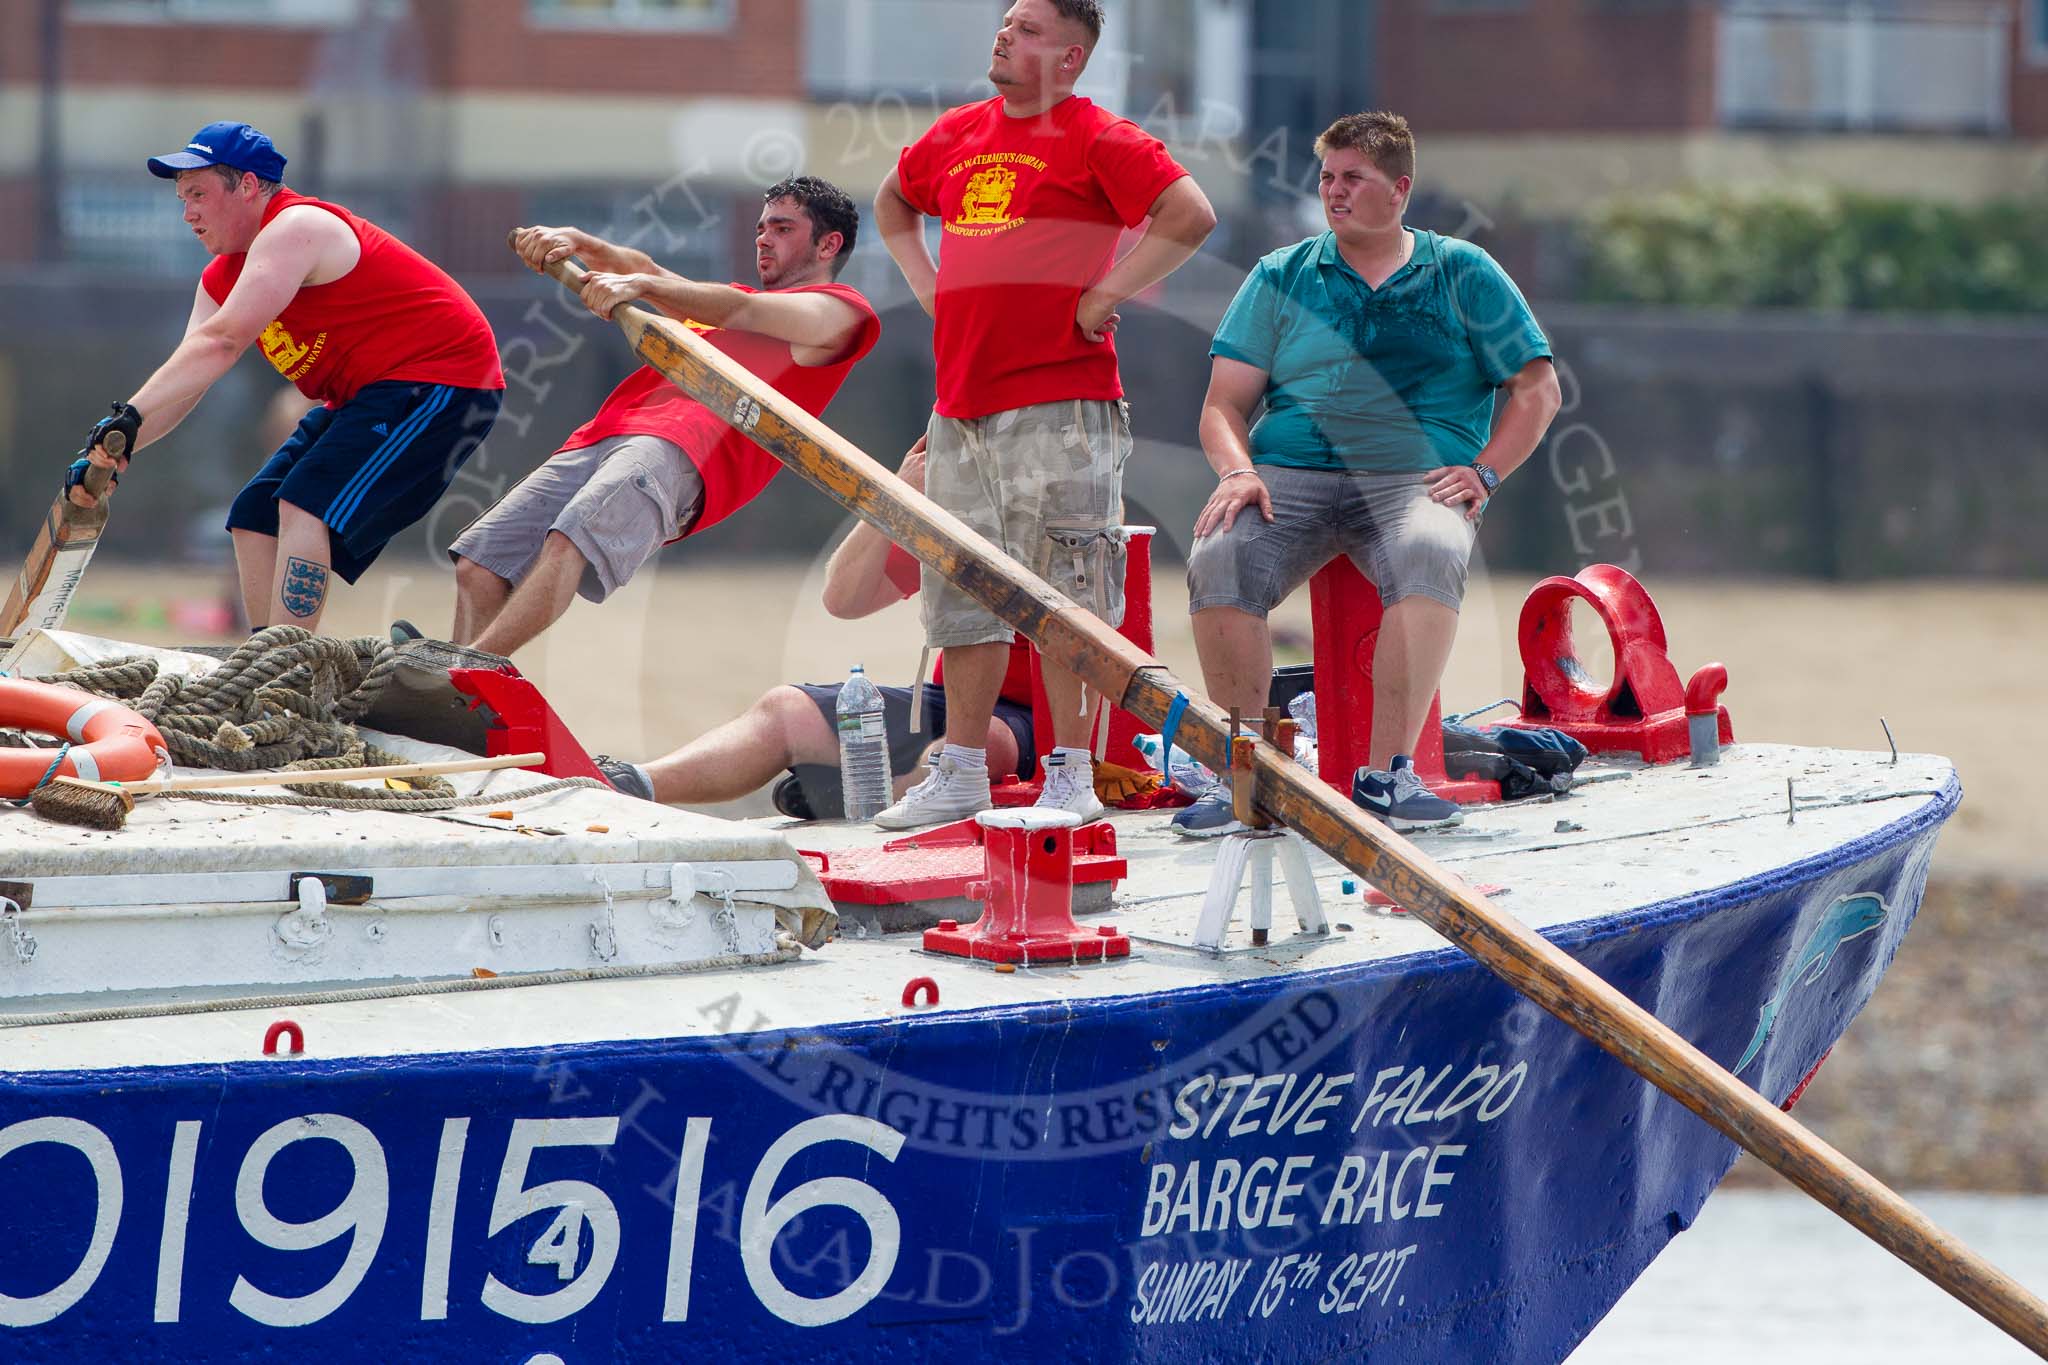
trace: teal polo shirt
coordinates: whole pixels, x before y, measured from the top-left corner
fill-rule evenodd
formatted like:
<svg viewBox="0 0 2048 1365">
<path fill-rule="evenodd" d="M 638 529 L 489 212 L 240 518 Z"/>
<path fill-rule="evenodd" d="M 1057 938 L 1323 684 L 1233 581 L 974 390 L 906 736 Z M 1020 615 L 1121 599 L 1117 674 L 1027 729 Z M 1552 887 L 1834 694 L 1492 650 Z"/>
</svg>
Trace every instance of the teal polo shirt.
<svg viewBox="0 0 2048 1365">
<path fill-rule="evenodd" d="M 1265 411 L 1250 433 L 1254 464 L 1383 472 L 1420 471 L 1475 462 L 1490 434 L 1496 389 L 1531 361 L 1553 355 L 1548 341 L 1514 282 L 1482 248 L 1462 240 L 1415 229 L 1412 258 L 1375 290 L 1344 261 L 1331 231 L 1271 253 L 1256 264 L 1223 318 L 1209 352 L 1267 371 Z"/>
</svg>

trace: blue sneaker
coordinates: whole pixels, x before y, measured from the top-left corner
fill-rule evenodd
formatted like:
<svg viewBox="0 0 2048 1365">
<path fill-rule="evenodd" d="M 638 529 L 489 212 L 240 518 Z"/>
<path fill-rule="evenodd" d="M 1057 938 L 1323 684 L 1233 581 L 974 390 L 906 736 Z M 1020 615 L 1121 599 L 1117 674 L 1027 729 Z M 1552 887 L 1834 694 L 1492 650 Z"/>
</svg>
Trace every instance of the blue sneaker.
<svg viewBox="0 0 2048 1365">
<path fill-rule="evenodd" d="M 1172 828 L 1179 835 L 1190 838 L 1212 838 L 1243 831 L 1246 827 L 1234 817 L 1231 791 L 1226 783 L 1214 782 L 1202 793 L 1194 803 L 1178 812 L 1171 821 Z"/>
<path fill-rule="evenodd" d="M 595 755 L 592 760 L 613 788 L 620 793 L 651 802 L 656 800 L 651 781 L 644 768 L 626 761 L 613 758 L 607 755 Z"/>
<path fill-rule="evenodd" d="M 1462 822 L 1463 812 L 1457 804 L 1432 794 L 1414 771 L 1408 755 L 1395 755 L 1390 772 L 1360 768 L 1354 776 L 1352 795 L 1353 802 L 1396 831 L 1409 831 L 1456 825 Z"/>
</svg>

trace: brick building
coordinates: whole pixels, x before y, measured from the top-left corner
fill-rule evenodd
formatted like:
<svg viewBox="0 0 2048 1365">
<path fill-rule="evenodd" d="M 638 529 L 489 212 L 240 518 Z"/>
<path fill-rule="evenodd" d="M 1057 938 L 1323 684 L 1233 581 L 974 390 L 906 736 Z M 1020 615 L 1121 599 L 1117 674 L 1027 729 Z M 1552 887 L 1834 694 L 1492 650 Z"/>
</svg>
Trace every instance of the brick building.
<svg viewBox="0 0 2048 1365">
<path fill-rule="evenodd" d="M 196 265 L 199 252 L 139 163 L 215 117 L 244 117 L 271 132 L 290 157 L 294 187 L 335 196 L 388 224 L 464 275 L 510 268 L 502 233 L 516 221 L 564 221 L 642 234 L 679 267 L 721 273 L 741 263 L 758 187 L 799 167 L 829 176 L 863 199 L 939 107 L 985 93 L 984 58 L 1004 0 L 10 0 L 0 13 L 0 262 L 78 263 L 118 271 Z M 1589 195 L 1697 183 L 1838 184 L 1963 200 L 2048 188 L 2048 0 L 1329 0 L 1111 0 L 1111 25 L 1083 89 L 1145 122 L 1174 145 L 1226 217 L 1213 251 L 1240 262 L 1313 217 L 1311 140 L 1334 114 L 1375 105 L 1408 113 L 1424 140 L 1424 190 L 1450 203 L 1514 204 L 1526 218 L 1568 217 Z M 894 278 L 881 252 L 860 253 L 855 282 L 886 292 Z"/>
<path fill-rule="evenodd" d="M 1460 193 L 1491 202 L 1511 198 L 1539 217 L 1568 212 L 1587 194 L 1695 183 L 1829 185 L 1966 200 L 2048 189 L 2048 0 L 1580 0 L 1380 0 L 1380 96 L 1426 131 L 1430 175 Z"/>
<path fill-rule="evenodd" d="M 460 271 L 498 267 L 506 226 L 519 221 L 629 222 L 639 200 L 666 192 L 662 215 L 685 228 L 712 215 L 689 197 L 720 201 L 779 167 L 747 165 L 746 154 L 803 137 L 802 0 L 209 0 L 20 0 L 0 7 L 0 218 L 0 258 L 98 261 L 183 259 L 191 246 L 140 161 L 216 118 L 240 117 L 270 132 L 289 157 L 293 187 L 341 198 L 402 232 Z M 691 243 L 684 254 L 724 265 L 728 242 Z"/>
</svg>

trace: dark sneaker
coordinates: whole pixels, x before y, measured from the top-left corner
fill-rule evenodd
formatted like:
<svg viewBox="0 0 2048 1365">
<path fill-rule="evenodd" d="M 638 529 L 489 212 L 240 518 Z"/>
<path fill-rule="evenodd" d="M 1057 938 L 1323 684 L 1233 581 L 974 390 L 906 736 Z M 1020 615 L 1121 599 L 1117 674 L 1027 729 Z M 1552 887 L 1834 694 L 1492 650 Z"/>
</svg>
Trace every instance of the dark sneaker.
<svg viewBox="0 0 2048 1365">
<path fill-rule="evenodd" d="M 1211 838 L 1243 831 L 1245 827 L 1234 816 L 1231 792 L 1226 784 L 1219 782 L 1211 785 L 1194 803 L 1178 812 L 1171 821 L 1172 828 L 1180 836 L 1192 838 Z"/>
<path fill-rule="evenodd" d="M 634 764 L 605 755 L 597 755 L 592 760 L 613 788 L 620 793 L 651 802 L 656 800 L 651 781 L 643 769 Z"/>
<path fill-rule="evenodd" d="M 1413 769 L 1410 759 L 1404 755 L 1395 755 L 1390 772 L 1360 768 L 1354 776 L 1352 799 L 1359 806 L 1398 832 L 1456 825 L 1462 822 L 1463 812 L 1457 804 L 1432 794 Z"/>
<path fill-rule="evenodd" d="M 392 643 L 399 646 L 424 638 L 423 633 L 412 623 L 408 620 L 401 618 L 392 622 L 389 631 L 389 637 Z"/>
<path fill-rule="evenodd" d="M 788 817 L 802 821 L 815 821 L 817 817 L 796 773 L 785 773 L 771 788 L 771 802 L 778 812 Z"/>
</svg>

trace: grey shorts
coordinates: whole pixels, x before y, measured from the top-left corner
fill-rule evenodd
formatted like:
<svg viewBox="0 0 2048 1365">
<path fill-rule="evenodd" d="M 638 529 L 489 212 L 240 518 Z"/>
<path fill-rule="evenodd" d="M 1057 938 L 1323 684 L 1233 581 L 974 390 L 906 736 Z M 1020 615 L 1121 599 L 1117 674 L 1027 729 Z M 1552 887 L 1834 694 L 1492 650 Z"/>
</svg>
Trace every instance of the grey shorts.
<svg viewBox="0 0 2048 1365">
<path fill-rule="evenodd" d="M 1264 521 L 1255 503 L 1241 510 L 1230 528 L 1197 539 L 1190 551 L 1187 570 L 1191 612 L 1225 605 L 1263 617 L 1337 555 L 1344 554 L 1377 587 L 1383 606 L 1418 594 L 1458 609 L 1466 587 L 1468 565 L 1479 521 L 1466 519 L 1466 504 L 1443 505 L 1430 500 L 1426 483 L 1432 472 L 1320 471 L 1262 464 L 1257 470 L 1270 492 L 1275 520 Z"/>
<path fill-rule="evenodd" d="M 516 585 L 530 572 L 549 530 L 559 531 L 576 546 L 589 565 L 578 586 L 579 595 L 599 603 L 625 583 L 663 544 L 688 530 L 701 510 L 705 490 L 696 467 L 677 444 L 650 435 L 622 435 L 589 446 L 557 452 L 463 530 L 450 547 L 449 556 L 465 558 Z"/>
<path fill-rule="evenodd" d="M 925 494 L 1028 569 L 1114 627 L 1124 615 L 1125 540 L 1121 486 L 1122 471 L 1132 449 L 1127 405 L 1119 400 L 1068 400 L 1014 409 L 967 421 L 932 415 L 929 432 Z M 928 644 L 941 648 L 1011 641 L 1014 631 L 986 608 L 927 567 L 922 578 L 922 610 Z"/>
</svg>

